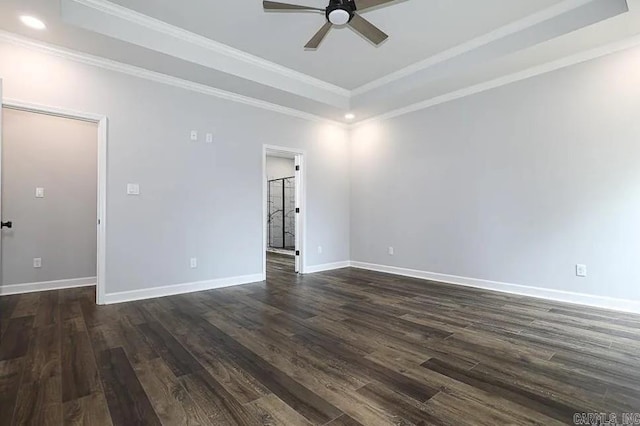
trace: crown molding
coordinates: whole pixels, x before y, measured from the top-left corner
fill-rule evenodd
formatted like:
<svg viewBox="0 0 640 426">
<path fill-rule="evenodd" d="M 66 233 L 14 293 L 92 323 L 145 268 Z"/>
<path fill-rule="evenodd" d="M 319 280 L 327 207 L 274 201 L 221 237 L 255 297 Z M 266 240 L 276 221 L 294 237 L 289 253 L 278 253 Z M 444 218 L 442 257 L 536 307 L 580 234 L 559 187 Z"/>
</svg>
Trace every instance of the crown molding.
<svg viewBox="0 0 640 426">
<path fill-rule="evenodd" d="M 375 80 L 352 90 L 349 90 L 267 60 L 175 26 L 111 2 L 107 0 L 62 0 L 68 2 L 75 3 L 169 36 L 214 52 L 303 83 L 350 99 L 386 85 L 468 52 L 472 51 L 493 42 L 531 27 L 585 5 L 595 0 L 565 0 L 550 7 L 463 43 Z"/>
<path fill-rule="evenodd" d="M 472 51 L 496 41 L 517 33 L 546 21 L 554 18 L 592 2 L 594 0 L 564 0 L 564 1 L 478 37 L 444 51 L 438 53 L 424 60 L 418 62 L 361 86 L 351 91 L 352 97 L 362 95 L 396 81 L 429 68 L 435 65 Z"/>
<path fill-rule="evenodd" d="M 640 35 L 628 38 L 553 61 L 494 79 L 435 97 L 401 108 L 397 109 L 351 124 L 349 128 L 356 128 L 374 122 L 387 120 L 438 105 L 490 90 L 513 83 L 599 58 L 611 54 L 636 47 L 640 45 Z"/>
<path fill-rule="evenodd" d="M 83 27 L 79 22 L 73 20 L 79 16 L 88 17 L 87 13 L 99 13 L 102 18 L 106 15 L 119 21 L 109 22 L 104 31 L 116 33 L 102 33 L 119 39 L 119 32 L 114 29 L 118 22 L 125 22 L 136 27 L 131 33 L 141 37 L 138 41 L 145 47 L 178 57 L 182 59 L 225 72 L 320 102 L 348 110 L 351 96 L 351 91 L 308 75 L 229 46 L 200 35 L 105 0 L 61 0 L 63 18 L 78 26 Z M 158 39 L 158 35 L 169 37 L 168 42 Z M 97 26 L 91 26 L 88 30 L 101 32 Z M 200 52 L 191 52 L 193 48 L 201 49 Z M 123 39 L 121 40 L 136 44 L 133 40 Z M 168 49 L 173 51 L 162 51 Z"/>
<path fill-rule="evenodd" d="M 227 91 L 175 77 L 127 64 L 88 54 L 52 45 L 15 34 L 0 30 L 0 40 L 14 45 L 49 54 L 54 56 L 73 61 L 159 83 L 168 85 L 194 92 L 275 112 L 311 121 L 331 124 L 340 127 L 347 127 L 344 123 L 334 121 L 306 112 Z"/>
</svg>

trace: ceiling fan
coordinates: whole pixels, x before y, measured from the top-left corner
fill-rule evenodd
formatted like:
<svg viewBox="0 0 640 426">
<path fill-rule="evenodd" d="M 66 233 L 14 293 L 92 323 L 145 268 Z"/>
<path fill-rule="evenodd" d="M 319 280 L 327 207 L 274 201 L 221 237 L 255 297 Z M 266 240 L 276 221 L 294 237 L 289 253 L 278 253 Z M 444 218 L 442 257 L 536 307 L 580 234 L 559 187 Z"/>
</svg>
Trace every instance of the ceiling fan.
<svg viewBox="0 0 640 426">
<path fill-rule="evenodd" d="M 305 46 L 305 48 L 313 49 L 317 48 L 333 26 L 348 25 L 357 32 L 376 45 L 380 45 L 389 36 L 355 12 L 396 1 L 394 0 L 330 0 L 329 6 L 325 8 L 318 8 L 284 3 L 271 1 L 263 1 L 263 6 L 265 10 L 278 11 L 319 11 L 325 13 L 327 21 L 324 25 L 312 38 Z"/>
</svg>

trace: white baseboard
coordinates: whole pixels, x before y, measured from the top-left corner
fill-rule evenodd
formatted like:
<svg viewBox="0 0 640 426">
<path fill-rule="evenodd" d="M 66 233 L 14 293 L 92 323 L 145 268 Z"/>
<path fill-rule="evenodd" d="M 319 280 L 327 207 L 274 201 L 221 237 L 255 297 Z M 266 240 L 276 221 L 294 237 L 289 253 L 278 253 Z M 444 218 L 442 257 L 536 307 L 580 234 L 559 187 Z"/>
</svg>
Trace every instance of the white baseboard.
<svg viewBox="0 0 640 426">
<path fill-rule="evenodd" d="M 0 285 L 0 296 L 4 295 L 8 295 L 28 293 L 55 290 L 92 286 L 96 286 L 96 277 L 87 277 L 83 278 L 39 282 L 18 284 L 13 284 L 4 286 Z"/>
<path fill-rule="evenodd" d="M 249 275 L 232 277 L 196 282 L 186 283 L 160 287 L 106 294 L 104 300 L 105 304 L 113 304 L 162 297 L 208 290 L 263 281 L 262 273 Z"/>
<path fill-rule="evenodd" d="M 355 261 L 351 261 L 351 267 L 363 269 L 409 277 L 465 286 L 549 300 L 567 303 L 601 308 L 624 312 L 640 314 L 640 301 L 611 298 L 603 296 L 584 294 L 551 289 L 506 283 L 473 278 L 422 271 Z"/>
<path fill-rule="evenodd" d="M 346 268 L 352 265 L 350 261 L 342 261 L 338 262 L 316 265 L 310 266 L 306 266 L 304 272 L 307 273 L 314 273 Z"/>
</svg>

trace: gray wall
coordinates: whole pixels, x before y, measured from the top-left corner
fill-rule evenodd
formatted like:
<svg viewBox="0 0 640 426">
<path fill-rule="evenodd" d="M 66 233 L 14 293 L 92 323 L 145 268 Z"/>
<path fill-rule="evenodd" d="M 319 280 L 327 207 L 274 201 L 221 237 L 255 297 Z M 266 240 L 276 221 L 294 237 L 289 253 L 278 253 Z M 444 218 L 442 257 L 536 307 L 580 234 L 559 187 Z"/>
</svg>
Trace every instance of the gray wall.
<svg viewBox="0 0 640 426">
<path fill-rule="evenodd" d="M 295 173 L 295 163 L 294 159 L 290 158 L 277 157 L 273 156 L 267 156 L 266 163 L 266 172 L 268 180 L 284 178 L 293 177 Z"/>
<path fill-rule="evenodd" d="M 309 247 L 323 246 L 323 253 L 310 249 L 307 255 L 308 266 L 349 260 L 348 132 L 328 124 L 312 122 L 70 61 L 36 51 L 0 43 L 0 76 L 4 81 L 4 95 L 9 98 L 83 111 L 105 114 L 109 118 L 107 234 L 106 292 L 111 293 L 191 282 L 262 273 L 263 242 L 262 155 L 263 144 L 286 146 L 307 150 L 307 238 Z M 126 183 L 140 183 L 141 196 L 126 196 Z M 202 138 L 197 142 L 189 141 L 191 129 L 198 129 Z M 215 143 L 206 144 L 203 136 L 208 131 L 215 132 Z M 190 269 L 190 257 L 198 257 L 198 269 Z"/>
<path fill-rule="evenodd" d="M 2 230 L 2 285 L 19 284 L 96 276 L 97 163 L 97 124 L 26 112 L 3 109 L 2 186 L 2 219 L 14 221 L 13 229 Z M 45 191 L 45 198 L 35 198 L 35 187 L 42 187 Z M 42 268 L 33 268 L 33 258 L 42 258 Z"/>
<path fill-rule="evenodd" d="M 640 245 L 640 49 L 634 49 L 390 120 L 361 126 L 353 131 L 351 240 L 352 260 L 481 279 L 621 298 L 640 300 L 640 277 L 636 269 Z M 588 264 L 589 276 L 581 279 L 575 276 L 576 263 Z M 395 246 L 395 256 L 388 255 L 388 246 Z"/>
</svg>

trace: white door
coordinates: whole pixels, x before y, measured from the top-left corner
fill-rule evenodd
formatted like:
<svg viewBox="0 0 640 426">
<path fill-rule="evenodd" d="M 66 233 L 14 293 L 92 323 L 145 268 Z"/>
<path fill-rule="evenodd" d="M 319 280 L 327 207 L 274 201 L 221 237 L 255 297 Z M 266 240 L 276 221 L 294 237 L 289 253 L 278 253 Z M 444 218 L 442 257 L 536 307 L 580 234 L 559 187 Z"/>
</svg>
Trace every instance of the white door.
<svg viewBox="0 0 640 426">
<path fill-rule="evenodd" d="M 295 272 L 299 273 L 303 273 L 302 256 L 302 251 L 305 247 L 302 247 L 302 240 L 301 235 L 303 223 L 302 216 L 304 214 L 302 210 L 305 207 L 302 205 L 303 195 L 303 159 L 302 155 L 295 155 L 295 205 L 296 210 L 295 223 Z"/>
</svg>

